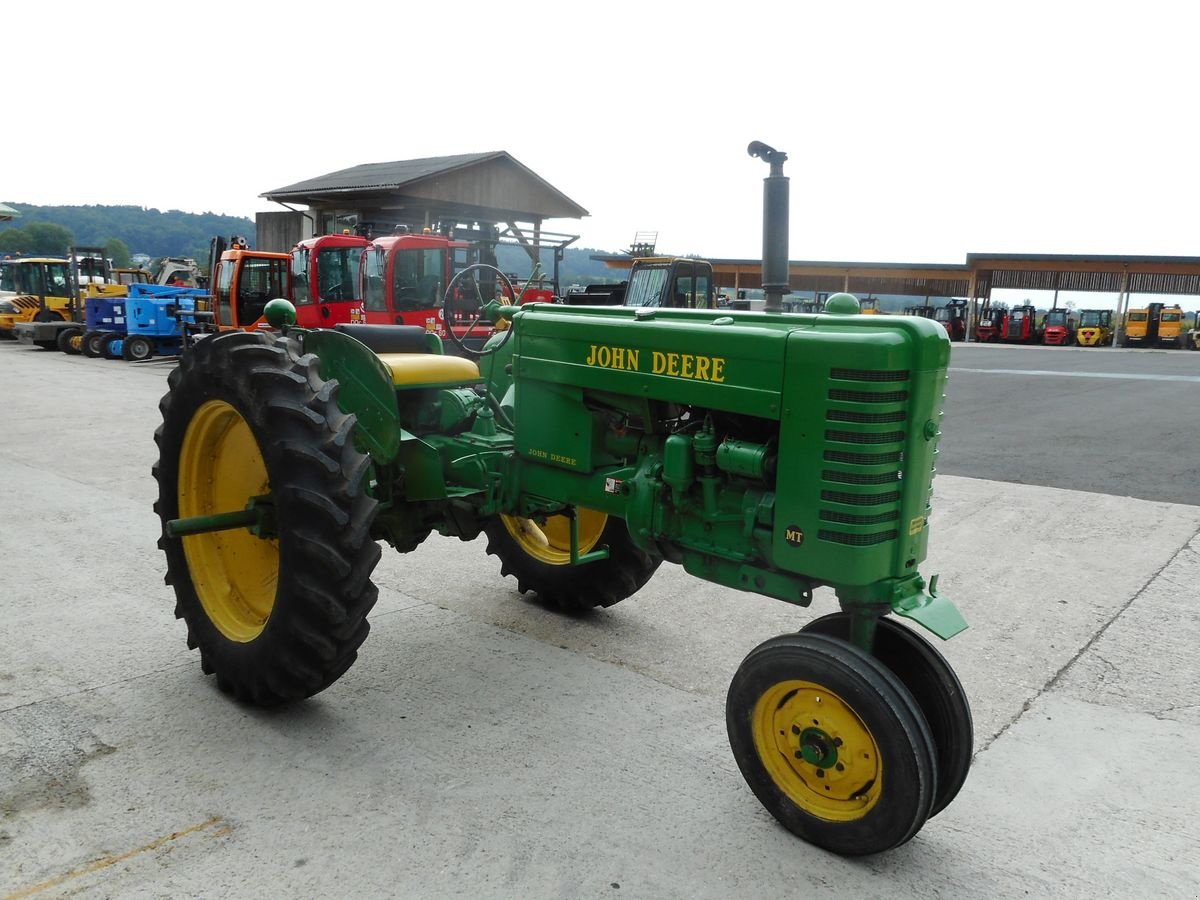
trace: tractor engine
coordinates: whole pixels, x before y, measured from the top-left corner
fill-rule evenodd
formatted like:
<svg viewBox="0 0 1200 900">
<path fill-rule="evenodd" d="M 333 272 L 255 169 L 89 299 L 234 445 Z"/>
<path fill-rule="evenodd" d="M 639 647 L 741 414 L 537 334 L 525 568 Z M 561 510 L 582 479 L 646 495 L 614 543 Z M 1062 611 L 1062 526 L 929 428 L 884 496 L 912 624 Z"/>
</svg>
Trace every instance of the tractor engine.
<svg viewBox="0 0 1200 900">
<path fill-rule="evenodd" d="M 707 580 L 805 604 L 815 584 L 831 584 L 843 597 L 872 603 L 921 590 L 915 566 L 926 554 L 928 507 L 949 347 L 941 327 L 923 320 L 897 317 L 720 315 L 706 311 L 536 306 L 523 310 L 507 360 L 512 382 L 500 406 L 512 420 L 517 478 L 501 503 L 524 515 L 578 504 L 624 518 L 634 543 Z"/>
</svg>

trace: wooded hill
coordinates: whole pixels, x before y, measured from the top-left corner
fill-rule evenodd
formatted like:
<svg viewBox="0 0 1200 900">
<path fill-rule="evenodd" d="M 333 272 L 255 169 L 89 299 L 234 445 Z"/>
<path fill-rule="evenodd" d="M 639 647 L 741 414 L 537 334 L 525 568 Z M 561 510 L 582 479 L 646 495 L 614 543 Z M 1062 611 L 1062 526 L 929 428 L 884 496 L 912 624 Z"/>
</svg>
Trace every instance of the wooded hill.
<svg viewBox="0 0 1200 900">
<path fill-rule="evenodd" d="M 207 266 L 209 242 L 214 235 L 239 235 L 247 237 L 254 246 L 255 224 L 250 218 L 205 213 L 199 214 L 134 206 L 41 206 L 15 201 L 2 201 L 20 211 L 20 218 L 0 223 L 0 251 L 34 252 L 58 255 L 66 252 L 69 246 L 106 246 L 113 240 L 120 240 L 131 254 L 145 254 L 151 257 L 180 256 L 195 258 L 203 266 Z M 566 249 L 560 272 L 560 280 L 563 291 L 572 284 L 622 280 L 626 275 L 590 258 L 593 254 L 610 251 L 571 247 Z M 529 274 L 530 262 L 524 251 L 517 247 L 503 246 L 498 249 L 499 266 L 507 272 L 523 276 Z M 548 277 L 553 275 L 553 254 L 546 251 L 542 263 Z M 39 240 L 17 240 L 18 234 L 4 235 L 12 229 Z M 31 234 L 26 229 L 33 224 L 55 225 L 56 229 L 33 229 Z M 47 239 L 63 247 L 43 246 Z"/>
</svg>

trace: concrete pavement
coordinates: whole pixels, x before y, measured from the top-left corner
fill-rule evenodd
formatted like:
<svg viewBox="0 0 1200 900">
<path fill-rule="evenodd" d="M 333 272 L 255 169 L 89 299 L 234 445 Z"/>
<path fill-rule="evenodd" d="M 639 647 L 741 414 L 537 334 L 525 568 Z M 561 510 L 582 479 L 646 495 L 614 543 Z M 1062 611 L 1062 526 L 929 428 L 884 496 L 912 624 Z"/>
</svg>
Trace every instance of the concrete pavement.
<svg viewBox="0 0 1200 900">
<path fill-rule="evenodd" d="M 480 542 L 432 539 L 411 555 L 386 554 L 374 577 L 382 590 L 359 661 L 336 685 L 312 700 L 275 713 L 236 706 L 201 674 L 162 578 L 150 467 L 166 366 L 95 361 L 0 344 L 2 400 L 0 527 L 6 546 L 0 592 L 0 896 L 231 896 L 740 897 L 782 892 L 820 896 L 1197 896 L 1200 776 L 1189 760 L 1200 739 L 1195 647 L 1200 639 L 1200 507 L 950 476 L 937 478 L 929 574 L 936 572 L 973 627 L 943 647 L 971 697 L 976 721 L 976 764 L 959 798 L 904 848 L 876 858 L 848 862 L 810 847 L 779 828 L 746 788 L 726 744 L 724 692 L 740 659 L 758 642 L 835 608 L 822 591 L 810 611 L 708 585 L 667 566 L 638 595 L 609 610 L 575 618 L 549 613 L 518 594 Z"/>
</svg>

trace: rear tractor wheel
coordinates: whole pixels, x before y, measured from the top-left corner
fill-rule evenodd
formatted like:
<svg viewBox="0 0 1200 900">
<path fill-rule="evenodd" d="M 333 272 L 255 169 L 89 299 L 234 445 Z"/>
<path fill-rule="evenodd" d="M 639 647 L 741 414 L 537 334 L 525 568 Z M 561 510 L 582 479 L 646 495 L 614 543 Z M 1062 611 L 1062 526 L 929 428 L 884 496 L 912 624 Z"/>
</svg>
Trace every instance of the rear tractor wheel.
<svg viewBox="0 0 1200 900">
<path fill-rule="evenodd" d="M 747 783 L 763 805 L 783 826 L 806 841 L 841 855 L 856 856 L 881 852 L 907 842 L 927 820 L 936 793 L 936 755 L 933 740 L 918 706 L 904 685 L 880 662 L 852 645 L 820 634 L 784 634 L 759 645 L 746 657 L 732 680 L 727 698 L 726 717 L 731 749 Z"/>
<path fill-rule="evenodd" d="M 371 459 L 354 447 L 355 418 L 337 407 L 338 383 L 320 379 L 315 358 L 300 355 L 296 341 L 263 333 L 235 332 L 203 341 L 185 355 L 168 379 L 170 389 L 159 405 L 164 419 L 155 436 L 161 454 L 154 470 L 160 491 L 155 508 L 164 526 L 159 545 L 167 557 L 167 583 L 174 586 L 177 617 L 186 620 L 189 646 L 200 650 L 202 671 L 215 675 L 220 688 L 241 700 L 266 706 L 313 695 L 334 683 L 352 664 L 369 629 L 366 616 L 378 597 L 370 576 L 381 554 L 369 532 L 378 504 L 364 490 Z"/>
<path fill-rule="evenodd" d="M 520 592 L 533 591 L 545 603 L 565 611 L 580 611 L 597 607 L 609 607 L 629 597 L 645 585 L 662 561 L 634 545 L 623 520 L 591 509 L 577 508 L 574 513 L 578 520 L 577 550 L 580 556 L 606 546 L 608 558 L 573 565 L 571 561 L 571 518 L 564 514 L 533 519 L 501 515 L 490 520 L 485 527 L 488 540 L 487 553 L 500 557 L 502 575 L 515 575 Z"/>
</svg>

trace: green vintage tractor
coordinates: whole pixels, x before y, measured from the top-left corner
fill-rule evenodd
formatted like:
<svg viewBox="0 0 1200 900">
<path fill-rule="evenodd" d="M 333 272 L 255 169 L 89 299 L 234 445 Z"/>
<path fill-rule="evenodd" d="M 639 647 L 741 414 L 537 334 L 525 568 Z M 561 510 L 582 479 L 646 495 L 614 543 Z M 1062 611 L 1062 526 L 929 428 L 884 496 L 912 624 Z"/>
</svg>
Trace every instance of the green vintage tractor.
<svg viewBox="0 0 1200 900">
<path fill-rule="evenodd" d="M 298 330 L 287 301 L 272 301 L 267 318 L 280 333 L 232 333 L 204 340 L 183 357 L 163 401 L 156 472 L 168 576 L 203 670 L 238 700 L 266 706 L 311 696 L 346 674 L 368 632 L 367 616 L 378 594 L 370 578 L 383 541 L 405 553 L 435 532 L 468 541 L 480 535 L 518 587 L 565 611 L 611 606 L 634 595 L 666 560 L 710 582 L 807 606 L 817 585 L 833 587 L 842 610 L 752 649 L 732 679 L 726 712 L 731 749 L 751 789 L 774 816 L 797 836 L 842 855 L 870 854 L 902 844 L 957 795 L 971 763 L 971 713 L 959 681 L 939 651 L 891 613 L 947 639 L 966 627 L 957 610 L 917 573 L 927 545 L 929 504 L 950 345 L 940 324 L 923 318 L 858 315 L 854 297 L 837 294 L 822 315 L 489 302 L 483 313 L 498 329 L 477 359 L 442 354 L 438 337 L 404 326 L 339 325 L 335 330 Z"/>
</svg>

